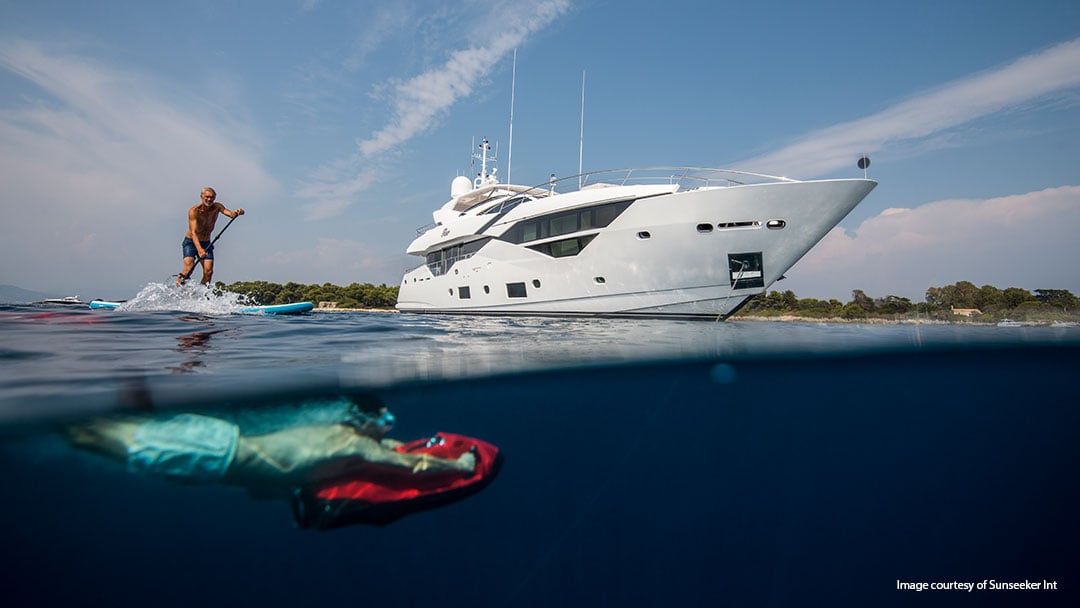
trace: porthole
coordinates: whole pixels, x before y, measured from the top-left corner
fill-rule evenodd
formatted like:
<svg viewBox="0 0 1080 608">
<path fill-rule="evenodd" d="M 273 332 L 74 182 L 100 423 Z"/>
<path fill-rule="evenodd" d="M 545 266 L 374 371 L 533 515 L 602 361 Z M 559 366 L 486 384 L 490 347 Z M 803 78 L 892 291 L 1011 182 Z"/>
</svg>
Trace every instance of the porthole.
<svg viewBox="0 0 1080 608">
<path fill-rule="evenodd" d="M 453 296 L 453 290 L 452 288 L 448 290 L 448 292 L 450 296 Z"/>
<path fill-rule="evenodd" d="M 539 288 L 541 287 L 541 283 L 539 279 L 532 279 L 532 284 L 534 288 Z"/>
<path fill-rule="evenodd" d="M 600 284 L 602 284 L 606 283 L 606 279 L 602 276 L 598 276 L 594 278 L 595 283 Z"/>
<path fill-rule="evenodd" d="M 786 221 L 781 219 L 775 219 L 769 220 L 766 224 L 767 228 L 774 230 L 783 229 L 786 225 Z"/>
<path fill-rule="evenodd" d="M 637 233 L 637 238 L 643 240 L 651 238 L 651 236 L 650 232 L 646 231 L 641 231 Z"/>
<path fill-rule="evenodd" d="M 699 223 L 697 226 L 697 231 L 700 233 L 708 233 L 713 231 L 713 227 L 712 224 L 706 223 Z"/>
<path fill-rule="evenodd" d="M 485 294 L 489 294 L 490 292 L 490 288 L 488 285 L 484 285 L 483 288 L 483 290 Z"/>
</svg>

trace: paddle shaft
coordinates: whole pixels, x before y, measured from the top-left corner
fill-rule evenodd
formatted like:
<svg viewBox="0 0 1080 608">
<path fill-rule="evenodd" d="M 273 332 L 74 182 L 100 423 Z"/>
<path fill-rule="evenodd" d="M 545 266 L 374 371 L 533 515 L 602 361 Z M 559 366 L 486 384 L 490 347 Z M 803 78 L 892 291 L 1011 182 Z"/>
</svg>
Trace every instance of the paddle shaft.
<svg viewBox="0 0 1080 608">
<path fill-rule="evenodd" d="M 195 271 L 201 261 L 205 259 L 204 257 L 197 257 L 190 271 L 186 273 L 181 273 L 178 275 L 180 279 L 180 284 L 185 283 Z M 212 240 L 207 250 L 208 252 L 227 229 L 239 215 L 234 215 Z"/>
</svg>

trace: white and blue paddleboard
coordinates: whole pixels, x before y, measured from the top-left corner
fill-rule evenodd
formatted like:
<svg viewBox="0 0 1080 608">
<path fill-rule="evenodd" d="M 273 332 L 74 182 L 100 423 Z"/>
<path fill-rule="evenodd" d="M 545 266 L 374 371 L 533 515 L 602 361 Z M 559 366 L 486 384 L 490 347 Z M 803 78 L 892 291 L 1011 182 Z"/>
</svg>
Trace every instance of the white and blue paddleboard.
<svg viewBox="0 0 1080 608">
<path fill-rule="evenodd" d="M 300 302 L 280 305 L 274 305 L 254 306 L 241 308 L 238 312 L 242 313 L 253 314 L 275 315 L 282 314 L 299 314 L 311 311 L 314 307 L 313 302 Z M 116 309 L 123 303 L 99 300 L 89 301 L 89 308 L 94 309 Z"/>
<path fill-rule="evenodd" d="M 245 307 L 240 310 L 244 313 L 259 313 L 268 315 L 285 314 L 299 314 L 308 312 L 314 309 L 314 304 L 311 302 L 300 302 L 288 304 Z"/>
</svg>

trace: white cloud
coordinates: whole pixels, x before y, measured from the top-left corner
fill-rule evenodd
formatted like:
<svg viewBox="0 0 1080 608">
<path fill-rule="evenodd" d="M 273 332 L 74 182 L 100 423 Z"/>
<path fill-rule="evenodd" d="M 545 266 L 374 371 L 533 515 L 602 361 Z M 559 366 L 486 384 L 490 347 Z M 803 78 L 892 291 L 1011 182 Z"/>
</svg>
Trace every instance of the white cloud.
<svg viewBox="0 0 1080 608">
<path fill-rule="evenodd" d="M 260 195 L 277 187 L 260 166 L 256 151 L 235 142 L 254 141 L 253 131 L 242 124 L 214 114 L 214 109 L 195 98 L 172 91 L 145 75 L 121 70 L 76 55 L 52 52 L 38 43 L 18 41 L 0 46 L 0 65 L 39 87 L 49 96 L 22 110 L 5 111 L 1 116 L 4 130 L 20 144 L 20 155 L 40 153 L 45 167 L 64 164 L 124 183 L 148 186 L 162 183 L 187 183 L 190 179 L 205 180 L 215 175 L 228 176 L 229 181 L 243 183 L 246 190 Z M 138 195 L 145 198 L 146 190 L 138 187 Z"/>
<path fill-rule="evenodd" d="M 887 209 L 849 233 L 838 227 L 832 230 L 809 254 L 787 273 L 790 278 L 774 285 L 771 289 L 792 290 L 800 297 L 835 298 L 846 302 L 855 288 L 875 297 L 898 295 L 922 302 L 928 287 L 940 287 L 963 280 L 1002 287 L 1069 289 L 1080 296 L 1080 272 L 1072 262 L 1080 258 L 1080 242 L 1075 233 L 1080 224 L 1080 186 L 1064 186 L 1029 193 L 982 200 L 949 200 L 930 203 L 911 209 Z"/>
<path fill-rule="evenodd" d="M 1003 67 L 952 82 L 938 89 L 907 100 L 871 116 L 812 132 L 778 151 L 736 163 L 740 167 L 759 172 L 806 177 L 818 176 L 840 168 L 852 166 L 858 154 L 878 151 L 887 145 L 920 143 L 923 139 L 938 136 L 942 131 L 1050 94 L 1080 85 L 1080 38 L 1021 58 Z"/>
<path fill-rule="evenodd" d="M 404 81 L 391 83 L 393 111 L 394 116 L 387 125 L 359 143 L 362 155 L 369 158 L 401 144 L 429 128 L 441 113 L 445 111 L 457 100 L 470 94 L 478 82 L 487 75 L 500 60 L 516 47 L 524 42 L 529 35 L 542 29 L 569 9 L 569 2 L 565 0 L 546 0 L 534 6 L 532 11 L 523 10 L 519 5 L 510 6 L 508 12 L 514 18 L 489 19 L 493 22 L 504 22 L 509 24 L 492 30 L 500 32 L 484 44 L 453 52 L 443 65 Z"/>
</svg>

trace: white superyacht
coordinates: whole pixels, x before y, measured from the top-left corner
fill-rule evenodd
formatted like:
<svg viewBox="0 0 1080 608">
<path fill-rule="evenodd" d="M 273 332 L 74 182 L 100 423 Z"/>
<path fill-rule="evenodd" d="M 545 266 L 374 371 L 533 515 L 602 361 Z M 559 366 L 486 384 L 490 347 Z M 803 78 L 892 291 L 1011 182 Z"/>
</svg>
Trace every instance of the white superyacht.
<svg viewBox="0 0 1080 608">
<path fill-rule="evenodd" d="M 403 276 L 396 308 L 404 312 L 503 315 L 580 316 L 719 319 L 728 317 L 754 296 L 764 292 L 831 230 L 878 184 L 869 178 L 804 181 L 722 169 L 676 168 L 642 168 L 587 173 L 533 187 L 499 183 L 494 169 L 489 170 L 489 143 L 480 144 L 481 169 L 474 181 L 461 175 L 452 181 L 449 201 L 433 213 L 435 225 L 420 229 L 406 252 L 422 257 L 425 262 Z"/>
</svg>

